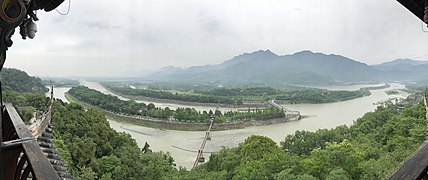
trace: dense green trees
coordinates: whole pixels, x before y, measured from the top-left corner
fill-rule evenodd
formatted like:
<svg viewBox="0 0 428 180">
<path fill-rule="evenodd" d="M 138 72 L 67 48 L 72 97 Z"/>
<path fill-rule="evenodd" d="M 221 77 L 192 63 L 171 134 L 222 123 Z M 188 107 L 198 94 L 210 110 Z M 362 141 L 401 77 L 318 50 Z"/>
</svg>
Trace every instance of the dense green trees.
<svg viewBox="0 0 428 180">
<path fill-rule="evenodd" d="M 325 103 L 341 101 L 353 99 L 365 96 L 370 95 L 370 92 L 366 90 L 350 91 L 336 91 L 320 90 L 308 89 L 306 90 L 297 90 L 287 91 L 277 96 L 276 97 L 277 100 L 281 100 L 286 101 L 292 103 Z"/>
<path fill-rule="evenodd" d="M 39 78 L 29 76 L 26 72 L 15 69 L 3 68 L 1 72 L 2 90 L 3 99 L 5 102 L 12 103 L 16 107 L 24 122 L 28 122 L 32 118 L 34 114 L 39 114 L 47 109 L 48 101 L 44 94 L 48 89 L 44 86 Z"/>
<path fill-rule="evenodd" d="M 26 72 L 16 69 L 10 68 L 3 68 L 0 74 L 1 74 L 2 84 L 5 87 L 10 87 L 12 90 L 20 92 L 47 92 L 48 90 L 43 84 L 40 78 L 37 77 L 33 77 L 29 76 Z"/>
<path fill-rule="evenodd" d="M 84 86 L 78 86 L 72 88 L 68 91 L 72 96 L 84 102 L 101 108 L 107 110 L 117 113 L 136 114 L 142 114 L 147 113 L 148 107 L 143 103 L 137 103 L 134 101 L 124 101 L 115 96 L 109 95 L 104 94 L 98 91 L 88 88 Z"/>
<path fill-rule="evenodd" d="M 193 102 L 204 103 L 238 104 L 237 105 L 243 104 L 243 101 L 257 101 L 261 102 L 270 100 L 271 99 L 283 100 L 292 103 L 324 103 L 342 101 L 370 95 L 370 93 L 367 89 L 355 91 L 331 91 L 319 89 L 280 90 L 269 87 L 230 88 L 215 88 L 207 89 L 205 88 L 192 90 L 192 93 L 180 93 L 162 90 L 146 89 L 136 89 L 121 85 L 109 83 L 104 83 L 103 85 L 112 90 L 121 94 L 132 96 L 139 96 L 164 99 Z"/>
<path fill-rule="evenodd" d="M 138 115 L 163 120 L 167 120 L 170 118 L 180 121 L 191 122 L 208 122 L 211 114 L 215 114 L 217 118 L 217 122 L 247 121 L 250 120 L 265 120 L 279 118 L 283 118 L 284 114 L 281 110 L 272 108 L 256 110 L 250 110 L 242 112 L 233 111 L 225 112 L 224 114 L 218 110 L 206 112 L 207 111 L 200 112 L 193 108 L 177 108 L 175 111 L 165 107 L 164 109 L 157 107 L 153 104 L 136 103 L 135 101 L 124 101 L 112 95 L 107 95 L 95 90 L 82 86 L 70 88 L 69 93 L 80 101 L 96 106 L 102 109 L 114 112 L 114 113 L 130 115 Z"/>
<path fill-rule="evenodd" d="M 110 89 L 116 92 L 127 95 L 136 96 L 152 97 L 154 98 L 165 99 L 183 101 L 193 102 L 206 103 L 210 103 L 233 104 L 243 104 L 241 103 L 243 102 L 238 99 L 234 98 L 226 97 L 211 95 L 187 94 L 185 93 L 174 93 L 167 91 L 148 90 L 146 89 L 133 89 L 128 87 L 108 86 L 106 86 Z"/>
<path fill-rule="evenodd" d="M 67 104 L 57 101 L 54 104 L 52 120 L 55 132 L 56 144 L 59 144 L 59 148 L 62 155 L 68 164 L 68 168 L 77 179 L 137 179 L 162 179 L 170 176 L 174 176 L 177 172 L 174 161 L 168 153 L 147 151 L 142 152 L 129 134 L 119 133 L 110 128 L 105 116 L 102 112 L 90 109 L 86 111 L 80 105 L 74 104 Z"/>
</svg>

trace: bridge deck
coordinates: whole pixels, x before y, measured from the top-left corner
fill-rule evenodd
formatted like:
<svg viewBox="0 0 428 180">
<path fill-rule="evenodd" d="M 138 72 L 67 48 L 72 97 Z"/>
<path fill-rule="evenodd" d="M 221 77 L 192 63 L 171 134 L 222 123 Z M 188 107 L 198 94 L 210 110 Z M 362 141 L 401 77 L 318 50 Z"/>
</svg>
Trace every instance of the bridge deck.
<svg viewBox="0 0 428 180">
<path fill-rule="evenodd" d="M 203 152 L 206 145 L 206 142 L 211 139 L 210 134 L 210 132 L 214 123 L 215 119 L 214 117 L 210 117 L 210 124 L 208 130 L 206 131 L 205 136 L 202 142 L 200 149 L 199 148 L 198 153 L 196 159 L 194 163 L 193 168 L 197 167 L 201 160 L 202 158 L 204 161 Z"/>
<path fill-rule="evenodd" d="M 283 110 L 283 111 L 286 116 L 289 115 L 299 115 L 300 117 L 300 113 L 299 111 L 295 111 L 289 110 L 280 105 L 276 103 L 275 104 L 275 100 L 269 100 L 268 103 L 268 105 L 273 106 L 271 107 L 276 108 L 282 110 Z"/>
</svg>

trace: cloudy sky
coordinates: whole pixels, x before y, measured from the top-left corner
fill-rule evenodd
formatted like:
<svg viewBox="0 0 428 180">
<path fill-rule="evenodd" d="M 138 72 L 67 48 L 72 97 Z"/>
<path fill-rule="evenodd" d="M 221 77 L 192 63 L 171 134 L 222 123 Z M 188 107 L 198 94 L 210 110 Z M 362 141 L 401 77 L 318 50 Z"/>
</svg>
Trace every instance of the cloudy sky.
<svg viewBox="0 0 428 180">
<path fill-rule="evenodd" d="M 122 0 L 84 1 L 72 0 L 70 13 L 64 17 L 54 11 L 47 13 L 39 10 L 38 32 L 33 40 L 22 40 L 18 34 L 13 37 L 14 45 L 10 48 L 5 66 L 18 68 L 27 71 L 30 75 L 49 76 L 103 76 L 126 75 L 142 71 L 157 69 L 169 65 L 184 67 L 196 65 L 217 64 L 243 53 L 269 49 L 279 55 L 290 54 L 304 50 L 308 50 L 330 54 L 339 54 L 369 64 L 375 64 L 399 58 L 408 58 L 428 60 L 428 34 L 422 31 L 421 22 L 397 2 L 392 0 L 224 0 Z M 67 10 L 68 0 L 57 9 L 63 13 Z"/>
</svg>

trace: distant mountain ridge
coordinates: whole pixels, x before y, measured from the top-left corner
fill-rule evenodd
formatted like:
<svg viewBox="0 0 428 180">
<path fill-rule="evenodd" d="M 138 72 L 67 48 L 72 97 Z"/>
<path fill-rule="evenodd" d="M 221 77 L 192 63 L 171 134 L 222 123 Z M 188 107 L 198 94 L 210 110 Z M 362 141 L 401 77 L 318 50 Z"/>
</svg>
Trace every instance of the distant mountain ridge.
<svg viewBox="0 0 428 180">
<path fill-rule="evenodd" d="M 415 60 L 409 59 L 398 59 L 393 61 L 382 63 L 383 64 L 373 65 L 373 67 L 374 67 L 385 72 L 384 77 L 386 80 L 395 81 L 406 81 L 404 82 L 411 81 L 424 81 L 428 80 L 428 61 Z"/>
<path fill-rule="evenodd" d="M 268 50 L 261 50 L 250 53 L 246 53 L 236 56 L 218 65 L 195 66 L 187 68 L 180 68 L 168 66 L 146 77 L 151 80 L 159 81 L 200 82 L 241 83 L 280 83 L 304 85 L 333 84 L 367 83 L 394 80 L 400 76 L 399 80 L 408 79 L 416 79 L 412 77 L 403 76 L 409 69 L 399 73 L 400 75 L 395 74 L 397 70 L 403 70 L 402 66 L 409 66 L 410 69 L 426 65 L 428 68 L 428 62 L 406 59 L 402 59 L 378 65 L 371 66 L 340 55 L 331 54 L 315 53 L 311 51 L 303 51 L 288 55 L 278 55 Z"/>
<path fill-rule="evenodd" d="M 376 65 L 372 65 L 375 67 L 391 67 L 401 65 L 419 65 L 428 64 L 428 61 L 415 60 L 406 58 L 404 59 L 399 59 L 383 63 Z"/>
</svg>

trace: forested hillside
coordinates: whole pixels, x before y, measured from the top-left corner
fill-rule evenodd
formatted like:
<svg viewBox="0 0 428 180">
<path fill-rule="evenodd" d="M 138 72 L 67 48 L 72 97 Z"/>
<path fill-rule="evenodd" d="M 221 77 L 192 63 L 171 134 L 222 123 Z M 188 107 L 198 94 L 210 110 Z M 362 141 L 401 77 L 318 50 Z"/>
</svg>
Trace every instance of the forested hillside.
<svg viewBox="0 0 428 180">
<path fill-rule="evenodd" d="M 17 109 L 23 120 L 26 122 L 33 117 L 34 113 L 38 114 L 46 110 L 48 100 L 46 98 L 44 93 L 49 89 L 45 87 L 40 79 L 36 77 L 29 76 L 26 72 L 16 69 L 3 68 L 1 72 L 2 90 L 3 95 L 3 99 L 5 102 L 12 103 Z"/>
<path fill-rule="evenodd" d="M 40 78 L 32 76 L 30 76 L 25 72 L 17 69 L 9 68 L 3 68 L 1 72 L 2 85 L 5 89 L 5 87 L 10 87 L 13 91 L 22 92 L 47 92 L 48 90 L 42 82 Z"/>
<path fill-rule="evenodd" d="M 65 104 L 59 101 L 54 102 L 52 121 L 56 140 L 55 142 L 60 150 L 62 158 L 68 163 L 68 169 L 76 179 L 125 179 L 129 180 L 136 179 L 169 179 L 177 174 L 173 159 L 168 153 L 160 152 L 153 152 L 147 147 L 142 150 L 140 150 L 135 141 L 129 134 L 119 133 L 113 130 L 109 125 L 103 113 L 99 111 L 90 109 L 86 111 L 82 106 L 75 104 Z"/>
</svg>

